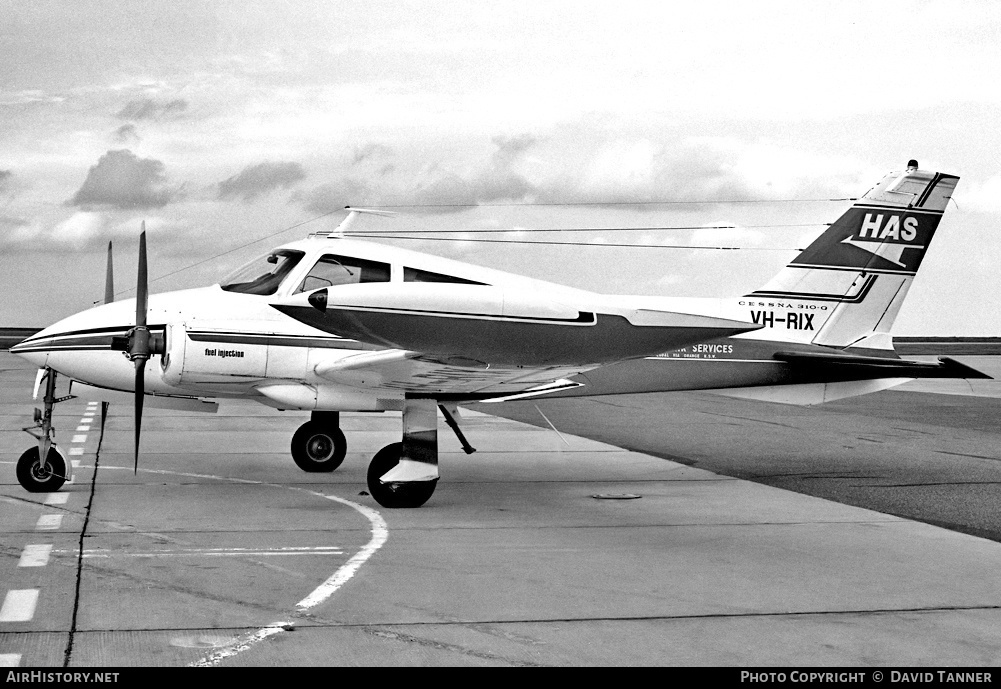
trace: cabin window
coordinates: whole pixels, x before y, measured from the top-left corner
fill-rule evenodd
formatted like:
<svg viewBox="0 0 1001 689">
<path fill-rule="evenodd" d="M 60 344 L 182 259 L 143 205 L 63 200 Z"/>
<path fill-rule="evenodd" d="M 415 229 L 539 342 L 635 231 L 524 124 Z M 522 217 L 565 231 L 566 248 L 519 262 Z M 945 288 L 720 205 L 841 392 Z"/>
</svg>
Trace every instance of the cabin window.
<svg viewBox="0 0 1001 689">
<path fill-rule="evenodd" d="M 346 256 L 327 254 L 320 258 L 307 275 L 297 289 L 295 293 L 311 291 L 320 288 L 348 284 L 379 282 L 388 282 L 390 278 L 390 264 Z"/>
<path fill-rule="evenodd" d="M 404 282 L 424 282 L 447 283 L 478 285 L 487 285 L 485 283 L 449 275 L 432 272 L 408 267 L 404 267 Z"/>
<path fill-rule="evenodd" d="M 279 250 L 257 258 L 238 269 L 223 279 L 220 284 L 221 288 L 226 291 L 260 295 L 272 295 L 277 291 L 281 283 L 285 278 L 304 256 L 304 252 L 292 250 Z"/>
</svg>

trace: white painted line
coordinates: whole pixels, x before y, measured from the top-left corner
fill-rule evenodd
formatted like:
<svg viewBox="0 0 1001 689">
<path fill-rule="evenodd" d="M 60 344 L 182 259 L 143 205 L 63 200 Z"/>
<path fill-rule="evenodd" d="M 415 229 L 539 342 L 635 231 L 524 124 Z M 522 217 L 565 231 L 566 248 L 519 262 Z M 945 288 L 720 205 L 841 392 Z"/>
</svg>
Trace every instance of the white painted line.
<svg viewBox="0 0 1001 689">
<path fill-rule="evenodd" d="M 68 501 L 69 493 L 65 492 L 58 492 L 54 493 L 50 493 L 44 502 L 45 505 L 63 505 Z"/>
<path fill-rule="evenodd" d="M 78 455 L 82 455 L 84 453 L 84 449 L 79 447 L 69 448 L 69 455 L 74 456 Z"/>
<path fill-rule="evenodd" d="M 76 432 L 77 431 L 89 432 L 92 428 L 88 425 L 81 425 L 76 428 Z"/>
<path fill-rule="evenodd" d="M 83 551 L 83 558 L 140 557 L 193 556 L 226 557 L 259 556 L 335 555 L 340 555 L 344 554 L 343 550 L 336 546 L 320 546 L 314 547 L 254 548 L 193 548 L 145 552 L 123 552 L 104 549 L 92 549 Z M 74 549 L 55 551 L 61 554 L 65 553 L 75 555 L 78 551 Z"/>
<path fill-rule="evenodd" d="M 63 515 L 59 514 L 48 514 L 40 516 L 36 525 L 36 530 L 55 530 L 60 528 Z"/>
<path fill-rule="evenodd" d="M 233 643 L 189 664 L 189 666 L 213 666 L 248 649 L 266 638 L 295 628 L 295 620 L 302 618 L 311 608 L 324 602 L 356 574 L 358 570 L 388 539 L 388 526 L 378 511 L 343 498 L 303 488 L 251 480 L 175 471 L 143 469 L 150 473 L 213 479 L 251 485 L 265 485 L 297 491 L 342 504 L 358 511 L 370 521 L 371 535 L 369 542 L 310 594 L 298 603 L 289 621 L 268 625 L 252 633 L 243 635 Z M 128 467 L 108 467 L 126 469 Z"/>
<path fill-rule="evenodd" d="M 52 544 L 28 544 L 23 550 L 17 567 L 41 567 L 47 564 L 53 547 Z"/>
<path fill-rule="evenodd" d="M 88 411 L 83 414 L 84 417 L 93 417 L 95 416 L 95 412 L 93 411 Z"/>
<path fill-rule="evenodd" d="M 7 593 L 0 611 L 0 622 L 19 622 L 30 621 L 33 617 L 39 593 L 39 589 L 27 589 L 23 590 L 11 590 Z"/>
<path fill-rule="evenodd" d="M 97 406 L 98 402 L 94 401 L 90 401 L 92 402 L 88 402 L 87 405 L 88 408 L 92 408 Z"/>
<path fill-rule="evenodd" d="M 84 443 L 87 439 L 87 435 L 83 434 L 78 435 L 73 435 L 71 442 L 74 443 Z"/>
<path fill-rule="evenodd" d="M 21 658 L 21 654 L 5 653 L 0 655 L 0 667 L 19 667 Z"/>
<path fill-rule="evenodd" d="M 79 468 L 81 464 L 81 460 L 73 459 L 75 460 L 71 460 L 71 464 L 72 468 Z M 73 454 L 72 451 L 71 454 Z"/>
</svg>

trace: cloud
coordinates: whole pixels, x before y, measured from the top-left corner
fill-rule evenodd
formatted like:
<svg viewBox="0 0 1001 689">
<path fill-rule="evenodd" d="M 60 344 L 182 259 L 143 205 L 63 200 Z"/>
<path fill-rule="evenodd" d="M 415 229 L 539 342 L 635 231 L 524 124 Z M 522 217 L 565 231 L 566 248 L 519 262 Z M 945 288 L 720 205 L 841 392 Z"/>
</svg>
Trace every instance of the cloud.
<svg viewBox="0 0 1001 689">
<path fill-rule="evenodd" d="M 78 212 L 53 227 L 50 234 L 50 239 L 61 245 L 67 245 L 78 248 L 82 248 L 99 237 L 104 229 L 105 225 L 105 217 L 100 212 Z"/>
<path fill-rule="evenodd" d="M 442 204 L 440 212 L 448 212 L 451 205 L 455 211 L 465 206 L 501 201 L 530 201 L 545 195 L 544 190 L 533 184 L 515 168 L 525 151 L 535 145 L 536 139 L 528 134 L 514 137 L 497 136 L 491 140 L 496 147 L 487 168 L 466 178 L 454 173 L 448 173 L 413 191 L 412 195 L 419 199 L 421 203 Z"/>
<path fill-rule="evenodd" d="M 375 143 L 371 143 L 357 149 L 356 147 L 352 163 L 356 165 L 371 159 L 384 159 L 393 155 L 392 149 L 382 144 Z"/>
<path fill-rule="evenodd" d="M 68 203 L 75 206 L 94 205 L 110 205 L 120 209 L 132 209 L 162 207 L 170 201 L 175 192 L 165 186 L 166 182 L 163 162 L 153 159 L 141 159 L 127 149 L 108 151 L 89 172 L 82 186 Z"/>
<path fill-rule="evenodd" d="M 274 163 L 266 161 L 259 164 L 246 167 L 238 174 L 219 183 L 219 199 L 241 198 L 246 202 L 252 201 L 261 195 L 279 188 L 290 188 L 307 177 L 305 171 L 299 163 L 291 162 L 282 162 Z"/>
<path fill-rule="evenodd" d="M 187 100 L 179 99 L 164 101 L 159 101 L 149 98 L 143 98 L 130 101 L 115 115 L 120 119 L 137 121 L 142 120 L 150 120 L 173 119 L 183 114 L 188 106 Z"/>
<path fill-rule="evenodd" d="M 116 143 L 130 145 L 135 145 L 141 141 L 136 128 L 134 124 L 124 124 L 115 131 L 113 138 Z"/>
</svg>

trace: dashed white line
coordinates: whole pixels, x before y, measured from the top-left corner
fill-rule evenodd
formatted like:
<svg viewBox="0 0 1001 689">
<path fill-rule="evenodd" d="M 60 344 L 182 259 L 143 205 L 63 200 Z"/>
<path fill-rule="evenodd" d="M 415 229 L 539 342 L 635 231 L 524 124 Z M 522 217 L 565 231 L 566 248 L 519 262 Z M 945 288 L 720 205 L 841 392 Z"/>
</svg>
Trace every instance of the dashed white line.
<svg viewBox="0 0 1001 689">
<path fill-rule="evenodd" d="M 72 443 L 84 443 L 87 439 L 87 435 L 83 434 L 74 435 L 71 440 Z"/>
<path fill-rule="evenodd" d="M 84 453 L 84 449 L 80 447 L 74 447 L 69 449 L 69 455 L 74 456 L 82 455 Z"/>
<path fill-rule="evenodd" d="M 0 667 L 20 667 L 21 654 L 9 653 L 0 654 Z"/>
<path fill-rule="evenodd" d="M 90 425 L 81 425 L 76 428 L 76 431 L 80 431 L 89 432 L 91 429 Z"/>
<path fill-rule="evenodd" d="M 83 558 L 140 557 L 195 556 L 224 557 L 261 556 L 333 555 L 343 554 L 343 550 L 336 546 L 319 546 L 313 547 L 253 548 L 192 548 L 146 552 L 123 552 L 100 549 L 83 550 Z M 59 554 L 71 554 L 75 555 L 79 552 L 74 549 L 54 551 Z"/>
<path fill-rule="evenodd" d="M 79 468 L 81 464 L 81 460 L 77 460 L 73 459 L 75 460 L 71 460 L 71 464 L 72 468 Z"/>
<path fill-rule="evenodd" d="M 11 590 L 7 593 L 0 611 L 0 623 L 7 622 L 20 622 L 29 621 L 33 618 L 38 598 L 39 589 L 25 589 L 23 590 Z"/>
<path fill-rule="evenodd" d="M 44 502 L 45 505 L 61 505 L 67 502 L 70 494 L 65 492 L 49 493 Z"/>
<path fill-rule="evenodd" d="M 17 567 L 38 567 L 45 566 L 48 562 L 53 547 L 52 544 L 28 544 L 23 550 Z"/>
<path fill-rule="evenodd" d="M 47 514 L 40 516 L 36 525 L 36 530 L 55 530 L 60 528 L 63 515 L 59 514 Z"/>
<path fill-rule="evenodd" d="M 93 417 L 95 416 L 95 412 L 93 411 L 88 411 L 83 414 L 84 417 Z"/>
</svg>

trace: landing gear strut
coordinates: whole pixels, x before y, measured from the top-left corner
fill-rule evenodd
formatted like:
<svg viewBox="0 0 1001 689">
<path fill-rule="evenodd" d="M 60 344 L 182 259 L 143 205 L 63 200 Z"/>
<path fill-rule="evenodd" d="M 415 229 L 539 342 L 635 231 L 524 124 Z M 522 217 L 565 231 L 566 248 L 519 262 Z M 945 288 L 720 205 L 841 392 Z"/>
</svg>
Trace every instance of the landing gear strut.
<svg viewBox="0 0 1001 689">
<path fill-rule="evenodd" d="M 437 408 L 433 399 L 407 397 L 404 402 L 403 415 L 403 442 L 389 444 L 377 453 L 370 464 L 367 475 L 367 481 L 370 493 L 379 504 L 388 508 L 412 508 L 422 506 L 433 495 L 438 479 Z"/>
<path fill-rule="evenodd" d="M 331 472 L 338 468 L 345 458 L 347 449 L 345 436 L 339 427 L 339 413 L 314 411 L 311 415 L 311 420 L 302 425 L 293 436 L 291 443 L 291 451 L 294 462 L 303 470 L 309 472 Z"/>
<path fill-rule="evenodd" d="M 72 394 L 59 398 L 55 398 L 56 380 L 57 373 L 52 369 L 45 369 L 44 378 L 46 385 L 43 400 L 43 410 L 35 409 L 35 425 L 22 429 L 38 439 L 38 445 L 29 449 L 22 454 L 16 465 L 16 475 L 20 484 L 29 492 L 37 493 L 58 491 L 65 482 L 67 463 L 64 456 L 53 440 L 52 411 L 55 404 L 73 398 Z"/>
</svg>

